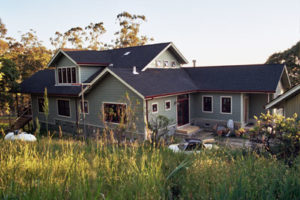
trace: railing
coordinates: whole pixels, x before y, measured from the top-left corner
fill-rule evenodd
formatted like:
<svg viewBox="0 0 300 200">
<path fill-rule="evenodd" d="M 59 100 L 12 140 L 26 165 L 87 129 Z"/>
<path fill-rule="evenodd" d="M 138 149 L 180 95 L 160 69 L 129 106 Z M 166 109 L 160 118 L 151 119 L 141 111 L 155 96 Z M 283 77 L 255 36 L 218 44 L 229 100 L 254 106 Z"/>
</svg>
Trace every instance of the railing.
<svg viewBox="0 0 300 200">
<path fill-rule="evenodd" d="M 20 116 L 15 119 L 11 126 L 11 128 L 15 126 L 14 125 L 18 122 L 18 120 L 24 117 L 25 116 L 32 115 L 31 106 L 31 104 L 29 104 L 27 108 L 26 106 L 23 110 L 23 111 Z"/>
</svg>

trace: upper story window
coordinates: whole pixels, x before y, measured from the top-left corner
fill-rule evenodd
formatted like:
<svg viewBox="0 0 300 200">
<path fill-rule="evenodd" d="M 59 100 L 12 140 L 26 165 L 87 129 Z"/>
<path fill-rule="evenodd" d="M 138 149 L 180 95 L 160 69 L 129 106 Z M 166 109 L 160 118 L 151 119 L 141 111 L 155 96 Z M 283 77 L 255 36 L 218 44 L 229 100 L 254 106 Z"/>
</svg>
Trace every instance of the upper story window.
<svg viewBox="0 0 300 200">
<path fill-rule="evenodd" d="M 156 60 L 156 67 L 161 67 L 162 65 L 161 61 L 160 60 Z"/>
<path fill-rule="evenodd" d="M 58 70 L 58 83 L 76 83 L 76 68 L 74 67 L 59 67 Z"/>
<path fill-rule="evenodd" d="M 232 98 L 230 97 L 221 97 L 221 113 L 227 114 L 231 114 L 232 110 Z"/>
<path fill-rule="evenodd" d="M 163 65 L 164 67 L 168 67 L 169 66 L 169 62 L 168 61 L 164 61 Z"/>
<path fill-rule="evenodd" d="M 171 65 L 172 67 L 176 67 L 176 62 L 174 61 L 172 61 Z"/>
</svg>

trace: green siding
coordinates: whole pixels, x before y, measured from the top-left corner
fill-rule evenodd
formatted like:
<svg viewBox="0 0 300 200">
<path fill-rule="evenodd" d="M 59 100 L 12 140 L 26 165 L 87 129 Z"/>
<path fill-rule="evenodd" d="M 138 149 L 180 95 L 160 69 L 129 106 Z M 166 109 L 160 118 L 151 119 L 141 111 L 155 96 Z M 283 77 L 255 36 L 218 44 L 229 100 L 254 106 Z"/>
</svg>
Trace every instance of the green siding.
<svg viewBox="0 0 300 200">
<path fill-rule="evenodd" d="M 298 119 L 300 116 L 300 94 L 299 94 L 295 96 L 290 99 L 289 99 L 285 102 L 284 103 L 284 115 L 287 117 L 292 117 L 296 112 L 298 115 Z"/>
<path fill-rule="evenodd" d="M 70 59 L 65 56 L 61 56 L 56 65 L 58 67 L 62 67 L 65 66 L 63 67 L 72 66 L 76 66 Z"/>
<path fill-rule="evenodd" d="M 100 67 L 90 66 L 80 66 L 80 81 L 83 82 L 84 82 L 96 72 L 100 69 Z"/>
<path fill-rule="evenodd" d="M 75 123 L 76 121 L 76 113 L 75 98 L 67 98 L 51 97 L 52 96 L 48 97 L 49 101 L 49 111 L 48 122 L 52 124 L 55 124 L 55 121 L 58 120 L 73 122 Z M 58 113 L 57 99 L 65 99 L 70 101 L 70 117 L 67 117 L 59 116 Z M 32 102 L 32 108 L 33 116 L 34 120 L 37 116 L 39 119 L 39 121 L 44 122 L 46 122 L 44 113 L 39 113 L 38 110 L 38 98 L 43 96 L 37 96 L 33 95 L 31 96 Z"/>
<path fill-rule="evenodd" d="M 249 97 L 249 118 L 251 119 L 255 116 L 259 117 L 261 113 L 266 113 L 266 110 L 264 108 L 268 101 L 268 95 L 266 94 L 250 94 Z"/>
<path fill-rule="evenodd" d="M 129 96 L 131 104 L 132 104 L 131 109 L 135 110 L 136 115 L 137 119 L 136 125 L 139 133 L 144 133 L 145 129 L 143 105 L 144 105 L 143 99 L 133 92 L 126 86 L 117 79 L 111 75 L 107 74 L 104 78 L 95 85 L 88 94 L 85 95 L 85 99 L 88 100 L 89 106 L 89 114 L 86 115 L 86 122 L 90 125 L 103 127 L 102 106 L 104 102 L 117 103 L 125 103 L 130 106 L 125 96 L 127 92 Z"/>
<path fill-rule="evenodd" d="M 166 117 L 170 120 L 170 125 L 178 124 L 177 123 L 176 118 L 177 114 L 176 105 L 176 100 L 177 96 L 169 96 L 171 97 L 166 97 L 155 99 L 149 100 L 148 103 L 148 120 L 150 124 L 157 116 L 162 115 Z M 153 103 L 157 103 L 158 105 L 158 112 L 156 113 L 152 113 L 152 105 Z M 166 110 L 165 107 L 165 102 L 167 101 L 171 101 L 171 108 L 170 110 Z"/>
<path fill-rule="evenodd" d="M 191 106 L 190 113 L 191 119 L 199 118 L 203 119 L 218 120 L 228 121 L 227 120 L 231 119 L 236 122 L 241 122 L 241 95 L 239 94 L 223 93 L 219 94 L 213 93 L 198 93 L 194 94 L 191 94 L 190 97 L 191 97 L 190 102 L 190 108 Z M 232 110 L 231 114 L 224 114 L 220 112 L 221 110 L 220 104 L 221 102 L 221 96 L 228 96 L 232 97 Z M 202 96 L 212 96 L 213 98 L 213 112 L 211 113 L 206 113 L 202 111 Z"/>
</svg>

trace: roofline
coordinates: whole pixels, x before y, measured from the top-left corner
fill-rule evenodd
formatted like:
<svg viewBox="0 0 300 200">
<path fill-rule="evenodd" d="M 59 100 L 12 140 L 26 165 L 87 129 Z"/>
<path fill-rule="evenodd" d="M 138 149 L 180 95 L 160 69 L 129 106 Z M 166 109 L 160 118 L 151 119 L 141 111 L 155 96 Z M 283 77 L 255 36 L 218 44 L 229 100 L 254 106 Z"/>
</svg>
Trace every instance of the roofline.
<svg viewBox="0 0 300 200">
<path fill-rule="evenodd" d="M 78 94 L 62 94 L 52 93 L 48 93 L 48 96 L 63 96 L 74 97 L 78 97 Z M 27 94 L 40 95 L 44 95 L 44 93 L 32 93 L 24 92 L 20 92 L 18 93 Z"/>
<path fill-rule="evenodd" d="M 247 91 L 241 90 L 237 91 L 231 90 L 189 90 L 187 91 L 171 93 L 160 94 L 147 96 L 146 95 L 145 99 L 152 99 L 157 97 L 161 97 L 177 95 L 190 93 L 199 92 L 211 92 L 215 93 L 219 92 L 228 93 L 250 93 L 254 94 L 261 93 L 263 94 L 268 93 L 275 93 L 275 91 Z"/>
<path fill-rule="evenodd" d="M 108 68 L 105 68 L 102 72 L 93 79 L 91 83 L 90 81 L 91 86 L 89 87 L 84 88 L 84 90 L 83 91 L 79 93 L 79 97 L 80 96 L 83 94 L 88 90 L 93 87 L 93 86 L 98 80 L 99 79 L 103 76 L 105 75 L 103 74 L 109 73 L 119 80 L 122 83 L 135 93 L 140 97 L 143 99 L 144 99 L 144 96 L 135 89 L 120 77 Z"/>
<path fill-rule="evenodd" d="M 287 80 L 288 78 L 289 89 L 291 87 L 291 83 L 288 72 L 286 65 L 284 65 L 284 69 L 286 74 Z"/>
<path fill-rule="evenodd" d="M 107 66 L 110 64 L 108 63 L 87 63 L 79 62 L 76 64 L 80 65 L 93 66 Z"/>
<path fill-rule="evenodd" d="M 51 59 L 49 63 L 48 62 L 47 67 L 50 67 L 52 63 L 59 54 L 62 53 L 64 55 L 70 60 L 77 66 L 79 67 L 79 66 L 76 61 L 75 61 L 61 49 L 59 49 L 56 53 Z"/>
<path fill-rule="evenodd" d="M 148 67 L 149 69 L 150 64 L 155 60 L 164 52 L 168 49 L 168 48 L 173 47 L 176 53 L 178 53 L 179 57 L 181 57 L 181 58 L 185 63 L 183 64 L 187 64 L 188 62 L 188 61 L 176 47 L 171 41 L 166 47 L 162 50 L 147 64 L 141 71 L 145 71 Z"/>
<path fill-rule="evenodd" d="M 291 95 L 299 90 L 300 90 L 300 84 L 292 88 L 283 94 L 276 98 L 272 100 L 272 101 L 265 105 L 265 109 L 269 109 L 276 105 L 282 101 L 287 98 Z"/>
</svg>

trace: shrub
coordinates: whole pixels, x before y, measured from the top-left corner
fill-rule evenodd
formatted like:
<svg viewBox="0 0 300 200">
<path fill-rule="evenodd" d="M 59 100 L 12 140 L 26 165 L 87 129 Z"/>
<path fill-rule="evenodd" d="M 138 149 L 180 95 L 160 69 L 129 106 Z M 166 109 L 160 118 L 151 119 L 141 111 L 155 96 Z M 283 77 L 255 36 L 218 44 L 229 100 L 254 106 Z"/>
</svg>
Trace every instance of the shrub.
<svg viewBox="0 0 300 200">
<path fill-rule="evenodd" d="M 278 157 L 276 158 L 281 158 L 290 163 L 296 158 L 299 153 L 300 149 L 300 121 L 297 120 L 297 114 L 295 113 L 293 117 L 289 118 L 282 116 L 274 114 L 272 115 L 268 112 L 267 114 L 261 114 L 258 120 L 256 116 L 257 124 L 254 129 L 251 130 L 252 135 L 252 139 L 262 143 L 265 150 Z"/>
</svg>

